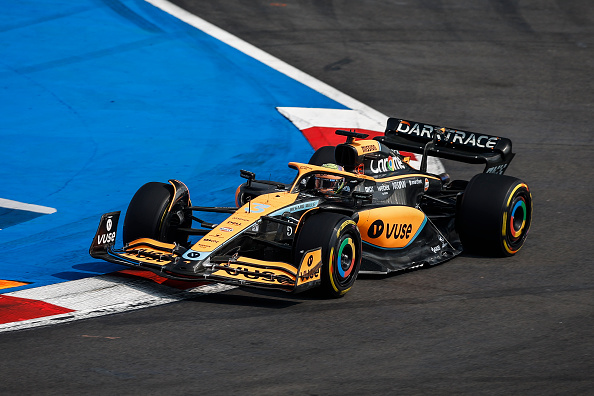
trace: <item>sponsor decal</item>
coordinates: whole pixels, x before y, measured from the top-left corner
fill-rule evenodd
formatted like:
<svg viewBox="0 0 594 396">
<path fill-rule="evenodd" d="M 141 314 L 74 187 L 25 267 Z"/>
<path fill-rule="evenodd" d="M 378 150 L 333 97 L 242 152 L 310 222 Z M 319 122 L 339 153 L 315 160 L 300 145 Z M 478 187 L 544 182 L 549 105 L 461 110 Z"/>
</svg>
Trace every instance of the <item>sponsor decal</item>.
<svg viewBox="0 0 594 396">
<path fill-rule="evenodd" d="M 157 252 L 149 249 L 139 248 L 141 249 L 135 249 L 126 251 L 125 255 L 136 259 L 141 261 L 157 263 L 157 264 L 162 263 L 166 263 L 170 262 L 174 259 L 170 254 L 166 253 L 167 254 Z"/>
<path fill-rule="evenodd" d="M 300 280 L 304 283 L 312 280 L 319 279 L 320 269 L 322 265 L 322 262 L 319 262 L 317 265 L 312 268 L 302 272 L 299 275 Z"/>
<path fill-rule="evenodd" d="M 409 184 L 410 186 L 414 185 L 418 185 L 423 184 L 423 181 L 420 179 L 409 179 Z"/>
<path fill-rule="evenodd" d="M 365 186 L 365 192 L 368 193 L 373 193 L 374 191 L 373 186 Z"/>
<path fill-rule="evenodd" d="M 503 164 L 499 165 L 489 168 L 485 171 L 485 173 L 502 174 L 504 174 L 505 171 L 508 166 L 507 162 L 506 164 Z"/>
<path fill-rule="evenodd" d="M 274 281 L 273 277 L 275 274 L 269 271 L 262 271 L 256 270 L 250 271 L 250 268 L 246 267 L 232 267 L 222 269 L 229 275 L 234 276 L 241 274 L 248 279 L 253 279 L 251 280 L 260 279 L 273 282 Z"/>
<path fill-rule="evenodd" d="M 359 174 L 363 174 L 365 173 L 364 170 L 364 164 L 362 163 L 358 165 L 356 169 L 355 167 L 355 173 Z"/>
<path fill-rule="evenodd" d="M 369 145 L 361 146 L 361 149 L 363 153 L 374 152 L 377 150 L 376 146 L 372 144 Z"/>
<path fill-rule="evenodd" d="M 475 147 L 493 149 L 500 138 L 493 136 L 476 134 L 471 132 L 467 132 L 444 128 L 444 132 L 441 136 L 441 140 L 453 144 L 458 144 Z M 418 123 L 411 124 L 410 122 L 402 120 L 397 128 L 397 132 L 413 135 L 429 139 L 433 138 L 434 126 Z"/>
<path fill-rule="evenodd" d="M 317 207 L 320 201 L 318 200 L 313 200 L 315 201 L 310 201 L 292 205 L 285 208 L 279 210 L 271 214 L 270 216 L 273 216 L 285 213 L 292 213 L 306 210 L 311 209 Z"/>
<path fill-rule="evenodd" d="M 241 226 L 242 224 L 242 223 L 234 221 L 233 221 L 230 220 L 226 222 L 230 225 Z"/>
<path fill-rule="evenodd" d="M 383 173 L 392 171 L 405 169 L 404 165 L 399 157 L 395 157 L 389 156 L 390 157 L 378 160 L 372 160 L 370 164 L 370 168 L 373 173 Z"/>
<path fill-rule="evenodd" d="M 388 239 L 392 238 L 395 239 L 408 239 L 412 231 L 412 224 L 408 224 L 404 223 L 400 224 L 396 223 L 391 224 L 389 223 L 385 223 L 380 219 L 373 222 L 370 226 L 367 233 L 368 237 L 372 239 L 376 239 L 383 236 L 385 230 L 385 238 Z"/>
<path fill-rule="evenodd" d="M 224 232 L 233 232 L 233 228 L 227 227 L 221 227 L 218 229 Z"/>
<path fill-rule="evenodd" d="M 424 137 L 430 139 L 432 138 L 432 133 L 435 127 L 428 125 L 416 123 L 412 125 L 407 121 L 402 120 L 398 126 L 397 131 L 398 132 L 415 135 L 420 137 Z"/>
<path fill-rule="evenodd" d="M 392 188 L 395 190 L 405 189 L 407 185 L 405 180 L 397 180 L 392 182 Z"/>
<path fill-rule="evenodd" d="M 303 258 L 302 262 L 301 269 L 298 276 L 299 278 L 299 283 L 301 284 L 309 282 L 320 279 L 320 274 L 321 268 L 323 264 L 321 260 L 321 249 L 318 249 L 307 253 Z"/>
<path fill-rule="evenodd" d="M 424 191 L 427 191 L 429 188 L 429 182 L 428 178 L 425 178 L 424 183 Z"/>
<path fill-rule="evenodd" d="M 395 206 L 370 209 L 364 217 L 363 212 L 359 218 L 358 225 L 363 242 L 367 243 L 382 249 L 401 249 L 406 247 L 412 242 L 425 226 L 426 221 L 426 217 L 423 212 L 417 209 L 405 206 Z"/>
<path fill-rule="evenodd" d="M 430 246 L 430 250 L 434 253 L 436 253 L 440 251 L 441 249 L 441 248 L 438 244 L 437 246 L 431 247 Z"/>
<path fill-rule="evenodd" d="M 103 234 L 97 235 L 97 244 L 100 245 L 107 244 L 111 244 L 115 242 L 116 236 L 116 230 L 112 231 L 113 225 L 114 225 L 114 221 L 112 220 L 112 216 L 108 216 L 105 222 L 105 231 L 107 231 Z M 117 218 L 116 221 L 117 223 Z"/>
<path fill-rule="evenodd" d="M 282 274 L 278 274 L 274 272 L 265 270 L 261 270 L 246 266 L 238 266 L 226 264 L 218 267 L 220 271 L 224 271 L 228 275 L 233 277 L 244 278 L 250 280 L 256 280 L 264 282 L 277 283 L 285 284 L 286 283 L 291 283 L 290 278 Z M 217 271 L 212 275 L 217 275 L 218 271 Z"/>
<path fill-rule="evenodd" d="M 97 242 L 99 245 L 104 244 L 111 243 L 115 241 L 116 233 L 114 232 L 109 232 L 111 233 L 101 234 L 103 235 L 98 235 L 98 240 Z"/>
<path fill-rule="evenodd" d="M 455 131 L 446 131 L 444 137 L 445 141 L 453 144 L 458 143 L 464 145 L 483 148 L 488 148 L 493 149 L 500 138 L 496 137 L 481 135 L 477 136 L 473 133 L 468 133 L 461 131 Z"/>
<path fill-rule="evenodd" d="M 381 185 L 377 185 L 377 190 L 381 192 L 383 192 L 390 191 L 390 187 L 389 184 L 379 184 Z"/>
</svg>

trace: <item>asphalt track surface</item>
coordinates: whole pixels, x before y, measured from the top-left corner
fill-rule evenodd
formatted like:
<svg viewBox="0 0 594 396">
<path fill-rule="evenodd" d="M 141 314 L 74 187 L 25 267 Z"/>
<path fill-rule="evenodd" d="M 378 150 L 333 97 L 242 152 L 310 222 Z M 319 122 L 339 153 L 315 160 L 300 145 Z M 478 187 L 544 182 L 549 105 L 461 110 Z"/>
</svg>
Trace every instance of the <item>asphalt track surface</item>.
<svg viewBox="0 0 594 396">
<path fill-rule="evenodd" d="M 361 277 L 345 299 L 321 300 L 314 295 L 279 295 L 239 289 L 152 308 L 45 328 L 1 334 L 0 347 L 3 352 L 0 391 L 6 394 L 463 394 L 590 395 L 594 386 L 594 280 L 592 240 L 593 120 L 594 10 L 589 0 L 521 2 L 510 0 L 468 1 L 227 1 L 178 1 L 186 9 L 384 113 L 405 118 L 510 137 L 517 155 L 507 173 L 524 179 L 530 185 L 534 200 L 534 220 L 527 244 L 517 256 L 504 260 L 465 255 L 438 267 L 385 277 Z M 447 162 L 450 173 L 464 177 L 473 174 L 466 167 Z"/>
</svg>

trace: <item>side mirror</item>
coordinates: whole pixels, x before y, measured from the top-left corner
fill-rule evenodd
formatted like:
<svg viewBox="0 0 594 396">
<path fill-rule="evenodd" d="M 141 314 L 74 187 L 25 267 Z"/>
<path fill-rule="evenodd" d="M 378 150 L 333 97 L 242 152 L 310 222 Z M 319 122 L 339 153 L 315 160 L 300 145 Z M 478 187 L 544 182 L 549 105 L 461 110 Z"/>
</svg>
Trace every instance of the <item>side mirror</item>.
<svg viewBox="0 0 594 396">
<path fill-rule="evenodd" d="M 247 185 L 248 187 L 251 186 L 252 181 L 255 180 L 255 174 L 252 172 L 251 172 L 244 170 L 240 170 L 240 176 L 248 180 Z"/>
</svg>

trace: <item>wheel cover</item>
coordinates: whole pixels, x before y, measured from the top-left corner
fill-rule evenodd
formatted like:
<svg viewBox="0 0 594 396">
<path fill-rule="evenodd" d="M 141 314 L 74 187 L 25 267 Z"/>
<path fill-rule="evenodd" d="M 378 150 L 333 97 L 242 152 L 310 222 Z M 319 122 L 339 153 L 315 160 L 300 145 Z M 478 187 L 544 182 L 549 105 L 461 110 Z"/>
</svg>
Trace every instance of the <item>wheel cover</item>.
<svg viewBox="0 0 594 396">
<path fill-rule="evenodd" d="M 510 232 L 512 240 L 517 240 L 521 235 L 524 228 L 526 224 L 527 214 L 526 209 L 526 205 L 525 201 L 523 197 L 519 197 L 519 198 L 512 209 L 510 218 L 509 227 Z"/>
<path fill-rule="evenodd" d="M 338 250 L 337 259 L 337 270 L 339 275 L 342 280 L 347 279 L 351 274 L 355 266 L 355 245 L 351 237 L 346 237 L 342 242 Z"/>
<path fill-rule="evenodd" d="M 503 225 L 502 229 L 503 243 L 505 250 L 510 254 L 515 254 L 522 246 L 529 230 L 531 219 L 532 202 L 530 193 L 526 184 L 521 183 L 517 185 L 511 193 L 507 203 L 507 209 L 504 213 L 503 218 Z"/>
</svg>

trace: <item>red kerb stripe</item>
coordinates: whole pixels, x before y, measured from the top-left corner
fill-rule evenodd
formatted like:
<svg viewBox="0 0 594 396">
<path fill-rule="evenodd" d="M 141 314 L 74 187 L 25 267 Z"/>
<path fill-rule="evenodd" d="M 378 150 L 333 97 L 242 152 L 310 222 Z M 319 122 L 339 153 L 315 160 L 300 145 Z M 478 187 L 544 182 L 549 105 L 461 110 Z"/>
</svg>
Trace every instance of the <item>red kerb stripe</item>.
<svg viewBox="0 0 594 396">
<path fill-rule="evenodd" d="M 43 317 L 56 315 L 73 312 L 73 310 L 51 304 L 41 301 L 4 295 L 0 295 L 0 324 L 14 322 Z"/>
</svg>

